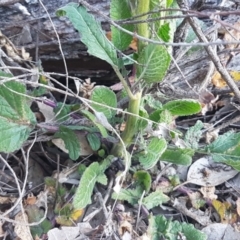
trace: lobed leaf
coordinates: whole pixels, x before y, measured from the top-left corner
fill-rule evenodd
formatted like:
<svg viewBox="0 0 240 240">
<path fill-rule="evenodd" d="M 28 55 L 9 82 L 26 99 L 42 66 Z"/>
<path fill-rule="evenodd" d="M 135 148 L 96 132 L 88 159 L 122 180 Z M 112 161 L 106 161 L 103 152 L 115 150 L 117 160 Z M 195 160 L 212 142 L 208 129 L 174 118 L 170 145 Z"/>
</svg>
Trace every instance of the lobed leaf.
<svg viewBox="0 0 240 240">
<path fill-rule="evenodd" d="M 149 224 L 147 232 L 147 235 L 150 236 L 152 240 L 157 240 L 161 239 L 174 240 L 179 239 L 179 235 L 182 239 L 182 237 L 187 240 L 206 240 L 207 236 L 199 230 L 195 229 L 193 225 L 185 223 L 181 223 L 177 221 L 173 221 L 169 219 L 167 219 L 162 215 L 153 216 L 151 215 L 149 220 Z"/>
<path fill-rule="evenodd" d="M 138 188 L 134 189 L 121 189 L 120 193 L 117 194 L 115 191 L 112 195 L 112 198 L 118 200 L 126 201 L 133 205 L 137 204 L 140 197 L 141 197 L 143 190 L 141 188 Z"/>
<path fill-rule="evenodd" d="M 240 133 L 228 132 L 223 135 L 219 136 L 214 142 L 208 145 L 206 149 L 212 156 L 214 161 L 218 162 L 222 162 L 230 166 L 239 171 L 240 171 Z"/>
<path fill-rule="evenodd" d="M 195 125 L 189 128 L 185 135 L 185 139 L 184 140 L 186 144 L 189 148 L 196 149 L 198 149 L 198 144 L 202 135 L 202 130 L 201 130 L 203 127 L 204 126 L 202 122 L 198 120 Z"/>
<path fill-rule="evenodd" d="M 164 194 L 160 191 L 156 191 L 151 193 L 146 197 L 144 198 L 142 203 L 143 203 L 148 210 L 152 209 L 153 208 L 169 201 L 171 199 L 166 195 Z"/>
</svg>

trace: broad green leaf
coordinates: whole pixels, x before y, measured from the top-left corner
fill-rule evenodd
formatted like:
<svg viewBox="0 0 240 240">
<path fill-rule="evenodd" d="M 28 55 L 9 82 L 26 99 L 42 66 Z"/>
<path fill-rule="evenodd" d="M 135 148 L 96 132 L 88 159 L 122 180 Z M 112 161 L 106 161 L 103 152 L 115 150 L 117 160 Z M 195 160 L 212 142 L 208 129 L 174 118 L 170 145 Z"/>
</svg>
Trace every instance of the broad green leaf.
<svg viewBox="0 0 240 240">
<path fill-rule="evenodd" d="M 172 115 L 181 116 L 185 116 L 195 114 L 200 112 L 201 110 L 201 105 L 198 101 L 190 99 L 183 99 L 181 100 L 174 100 L 167 103 L 163 106 L 163 109 L 167 109 Z"/>
<path fill-rule="evenodd" d="M 163 23 L 165 24 L 161 25 L 158 31 L 158 36 L 165 42 L 169 42 L 171 39 L 171 34 L 170 23 Z"/>
<path fill-rule="evenodd" d="M 93 151 L 97 151 L 100 147 L 101 146 L 101 142 L 99 138 L 96 133 L 88 133 L 87 135 L 87 139 L 89 144 Z"/>
<path fill-rule="evenodd" d="M 108 88 L 104 86 L 98 86 L 94 88 L 92 92 L 91 97 L 90 99 L 93 101 L 104 105 L 105 106 L 96 105 L 98 104 L 91 103 L 91 106 L 98 112 L 102 112 L 106 117 L 108 119 L 112 118 L 115 115 L 116 111 L 116 110 L 109 109 L 108 106 L 111 107 L 116 108 L 117 106 L 117 100 L 116 96 L 114 92 Z"/>
<path fill-rule="evenodd" d="M 61 138 L 64 142 L 65 146 L 69 153 L 69 157 L 73 160 L 77 160 L 80 155 L 80 146 L 79 141 L 76 135 L 73 130 L 69 129 L 69 128 L 64 126 L 60 126 L 59 131 L 54 135 L 58 138 Z"/>
<path fill-rule="evenodd" d="M 97 121 L 95 115 L 90 112 L 86 110 L 82 110 L 81 112 L 92 121 L 94 125 L 98 128 L 103 137 L 106 138 L 108 137 L 108 134 L 106 130 L 103 126 L 96 122 Z"/>
<path fill-rule="evenodd" d="M 160 139 L 156 137 L 154 137 L 148 142 L 147 146 L 144 150 L 144 151 L 138 154 L 136 154 L 136 156 L 139 160 L 139 161 L 145 170 L 150 169 L 155 166 L 164 151 L 166 150 L 167 146 L 165 139 Z"/>
<path fill-rule="evenodd" d="M 153 216 L 151 215 L 149 220 L 149 224 L 147 232 L 147 235 L 151 237 L 152 240 L 166 239 L 169 240 L 176 240 L 183 237 L 187 240 L 206 240 L 207 236 L 199 230 L 195 229 L 193 225 L 185 223 L 181 223 L 177 221 L 172 221 L 171 219 L 167 219 L 162 215 Z"/>
<path fill-rule="evenodd" d="M 93 191 L 94 185 L 95 187 L 96 182 L 98 182 L 104 185 L 108 184 L 107 183 L 107 178 L 105 174 L 104 173 L 107 168 L 111 165 L 111 163 L 113 156 L 110 155 L 100 163 L 96 162 L 93 163 L 89 166 L 86 169 L 83 173 L 81 178 L 80 183 L 76 191 L 75 195 L 73 199 L 73 205 L 75 209 L 82 209 L 86 207 L 87 205 L 91 203 L 91 196 Z"/>
<path fill-rule="evenodd" d="M 179 149 L 173 150 L 167 149 L 162 155 L 160 158 L 160 160 L 170 162 L 175 164 L 186 165 L 190 165 L 192 161 L 192 157 L 194 153 L 193 150 L 189 149 Z"/>
<path fill-rule="evenodd" d="M 153 208 L 169 201 L 171 199 L 166 195 L 164 194 L 160 191 L 156 191 L 151 193 L 146 197 L 144 198 L 142 203 L 143 203 L 148 210 L 152 209 Z"/>
<path fill-rule="evenodd" d="M 133 178 L 134 176 L 134 178 L 138 185 L 140 185 L 142 189 L 146 191 L 146 193 L 148 193 L 151 187 L 152 182 L 151 175 L 150 176 L 149 172 L 142 170 L 138 170 L 140 171 L 135 172 Z"/>
<path fill-rule="evenodd" d="M 228 132 L 218 137 L 215 141 L 210 144 L 209 144 L 207 148 L 209 152 L 214 153 L 223 153 L 231 148 L 232 148 L 239 144 L 240 142 L 240 133 Z"/>
<path fill-rule="evenodd" d="M 87 46 L 89 54 L 99 58 L 106 61 L 113 66 L 117 66 L 118 64 L 117 56 L 116 51 L 113 45 L 107 38 L 102 30 L 101 25 L 95 19 L 92 14 L 88 13 L 86 9 L 82 6 L 76 3 L 70 3 L 65 6 L 61 8 L 57 11 L 57 16 L 67 16 L 72 23 L 75 29 L 79 31 L 81 37 L 81 41 Z"/>
<path fill-rule="evenodd" d="M 223 135 L 219 136 L 215 141 L 208 146 L 207 145 L 207 150 L 212 156 L 214 161 L 218 162 L 222 162 L 230 166 L 239 171 L 240 171 L 240 133 L 228 132 Z"/>
<path fill-rule="evenodd" d="M 122 1 L 116 0 L 111 0 L 110 11 L 110 16 L 112 20 L 122 20 L 127 19 L 131 17 L 131 11 L 130 6 L 127 1 L 128 0 L 120 0 Z M 132 36 L 120 30 L 113 26 L 111 26 L 112 36 L 112 41 L 115 47 L 122 51 L 127 49 L 132 40 Z M 134 31 L 134 25 L 132 24 L 123 24 L 125 25 L 121 25 L 121 27 L 132 32 Z"/>
<path fill-rule="evenodd" d="M 187 132 L 186 133 L 184 141 L 185 141 L 186 145 L 190 148 L 194 149 L 198 149 L 198 145 L 199 141 L 202 136 L 202 132 L 203 124 L 202 122 L 198 120 L 194 126 L 189 128 Z"/>
<path fill-rule="evenodd" d="M 148 44 L 139 54 L 137 69 L 137 77 L 144 80 L 147 84 L 150 84 L 162 81 L 168 69 L 170 62 L 170 56 L 165 47 L 160 45 Z"/>
<path fill-rule="evenodd" d="M 76 191 L 75 195 L 73 199 L 73 205 L 75 209 L 84 209 L 87 205 L 91 203 L 91 196 L 96 182 L 99 178 L 99 174 L 100 176 L 102 174 L 100 170 L 99 163 L 95 162 L 88 166 L 87 168 L 84 172 L 79 185 Z"/>
<path fill-rule="evenodd" d="M 126 201 L 133 205 L 137 204 L 143 192 L 143 188 L 142 190 L 139 186 L 139 188 L 133 189 L 121 189 L 120 193 L 118 195 L 115 191 L 112 195 L 112 198 L 116 200 L 119 200 Z"/>
<path fill-rule="evenodd" d="M 36 120 L 34 115 L 29 106 L 27 99 L 24 95 L 26 93 L 26 89 L 24 85 L 20 83 L 12 81 L 8 81 L 4 85 L 0 85 L 0 130 L 1 134 L 0 143 L 0 152 L 8 153 L 20 149 L 25 140 L 26 141 L 34 127 Z"/>
</svg>

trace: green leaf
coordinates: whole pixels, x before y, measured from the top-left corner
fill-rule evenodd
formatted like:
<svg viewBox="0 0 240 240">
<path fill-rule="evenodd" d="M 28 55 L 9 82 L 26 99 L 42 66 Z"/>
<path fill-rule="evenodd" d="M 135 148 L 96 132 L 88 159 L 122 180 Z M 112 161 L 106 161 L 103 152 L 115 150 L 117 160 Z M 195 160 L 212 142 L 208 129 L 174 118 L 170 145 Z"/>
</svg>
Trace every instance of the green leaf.
<svg viewBox="0 0 240 240">
<path fill-rule="evenodd" d="M 165 42 L 169 42 L 171 38 L 170 23 L 166 23 L 162 25 L 161 25 L 158 31 L 158 36 Z"/>
<path fill-rule="evenodd" d="M 45 87 L 39 86 L 41 87 L 36 88 L 30 93 L 32 97 L 33 96 L 36 97 L 43 96 L 43 95 L 48 93 L 48 89 L 45 88 Z"/>
<path fill-rule="evenodd" d="M 231 131 L 230 131 L 218 137 L 215 141 L 208 145 L 207 149 L 211 152 L 218 153 L 223 153 L 228 150 L 234 147 L 239 144 L 240 140 L 240 133 L 235 133 Z"/>
<path fill-rule="evenodd" d="M 95 162 L 94 162 L 85 170 L 82 177 L 80 181 L 80 183 L 76 191 L 75 195 L 73 199 L 73 205 L 75 209 L 84 209 L 87 205 L 91 203 L 91 196 L 96 182 L 99 178 L 99 175 L 103 174 L 100 171 L 99 163 Z"/>
<path fill-rule="evenodd" d="M 107 183 L 107 178 L 105 174 L 104 173 L 105 171 L 111 164 L 113 156 L 109 155 L 106 159 L 104 159 L 101 163 L 95 162 L 88 166 L 86 170 L 84 171 L 80 181 L 80 183 L 76 191 L 75 195 L 73 199 L 73 205 L 75 209 L 82 209 L 86 207 L 87 205 L 91 203 L 91 196 L 93 191 L 94 185 L 95 187 L 96 182 L 98 182 L 104 185 L 108 184 Z"/>
<path fill-rule="evenodd" d="M 194 151 L 190 149 L 179 149 L 173 150 L 167 149 L 162 155 L 160 159 L 161 161 L 165 161 L 170 162 L 175 164 L 186 165 L 190 165 L 192 161 L 192 157 L 194 153 Z"/>
<path fill-rule="evenodd" d="M 152 182 L 151 175 L 150 176 L 149 172 L 142 170 L 138 170 L 140 171 L 135 172 L 133 178 L 134 176 L 134 178 L 138 185 L 140 185 L 142 189 L 146 191 L 146 193 L 148 193 L 151 187 Z"/>
<path fill-rule="evenodd" d="M 76 3 L 70 3 L 65 6 L 61 8 L 57 11 L 57 16 L 67 16 L 72 23 L 74 28 L 78 30 L 81 36 L 81 41 L 87 46 L 89 54 L 99 58 L 106 61 L 113 66 L 117 66 L 118 64 L 117 56 L 116 51 L 113 45 L 107 38 L 102 30 L 101 26 L 95 19 L 92 14 L 88 13 L 86 9 L 82 6 Z"/>
<path fill-rule="evenodd" d="M 77 160 L 80 155 L 80 145 L 78 139 L 73 130 L 69 129 L 69 128 L 64 126 L 60 126 L 59 131 L 54 135 L 58 138 L 61 138 L 64 142 L 65 146 L 69 153 L 69 157 L 73 160 Z"/>
<path fill-rule="evenodd" d="M 54 113 L 58 113 L 61 108 L 62 108 L 61 112 L 57 115 L 57 120 L 60 120 L 62 122 L 68 119 L 69 118 L 69 114 L 71 111 L 71 105 L 64 104 L 63 109 L 62 107 L 63 103 L 58 103 L 56 107 L 54 109 Z"/>
<path fill-rule="evenodd" d="M 145 170 L 149 169 L 155 166 L 164 151 L 166 150 L 167 146 L 165 139 L 160 139 L 156 137 L 155 137 L 151 139 L 147 145 L 146 149 L 143 150 L 145 151 L 138 154 L 136 154 L 136 156 L 139 160 L 139 161 Z"/>
<path fill-rule="evenodd" d="M 186 145 L 190 148 L 194 149 L 198 149 L 198 143 L 200 139 L 202 136 L 202 130 L 201 130 L 203 127 L 204 126 L 202 122 L 198 120 L 194 126 L 189 128 L 187 132 L 186 133 L 184 141 L 185 141 Z"/>
<path fill-rule="evenodd" d="M 87 139 L 89 144 L 93 151 L 97 151 L 100 147 L 101 146 L 101 142 L 98 136 L 96 135 L 98 134 L 92 133 L 88 133 L 87 135 Z"/>
<path fill-rule="evenodd" d="M 148 125 L 148 121 L 144 119 L 138 119 L 137 123 L 137 127 L 136 128 L 140 131 L 145 129 Z M 140 107 L 139 112 L 139 116 L 142 117 L 149 119 L 148 118 L 148 114 L 146 110 L 144 108 Z"/>
<path fill-rule="evenodd" d="M 116 110 L 109 109 L 108 106 L 116 108 L 117 106 L 117 100 L 116 96 L 114 92 L 108 88 L 104 86 L 98 86 L 94 88 L 92 92 L 91 97 L 90 99 L 93 101 L 104 105 L 105 106 L 96 105 L 98 104 L 91 103 L 91 106 L 98 112 L 102 112 L 106 117 L 108 119 L 112 118 L 115 115 L 116 111 Z"/>
<path fill-rule="evenodd" d="M 160 116 L 163 110 L 161 109 L 157 109 L 157 110 L 151 113 L 149 117 L 149 119 L 153 121 L 158 122 L 160 121 Z"/>
<path fill-rule="evenodd" d="M 163 109 L 167 109 L 171 114 L 178 116 L 185 116 L 195 114 L 201 111 L 201 105 L 198 101 L 190 99 L 184 99 L 180 100 L 174 100 L 167 103 L 163 106 Z"/>
<path fill-rule="evenodd" d="M 107 185 L 108 179 L 105 174 L 100 175 L 98 176 L 96 181 L 103 185 Z"/>
<path fill-rule="evenodd" d="M 0 88 L 0 130 L 1 134 L 0 143 L 0 152 L 4 152 L 7 153 L 12 152 L 19 149 L 29 136 L 36 123 L 35 115 L 32 112 L 27 101 L 27 98 L 22 95 L 26 94 L 26 89 L 24 85 L 20 83 L 11 81 L 5 83 L 5 85 L 1 85 Z"/>
<path fill-rule="evenodd" d="M 100 124 L 95 121 L 97 121 L 95 115 L 90 112 L 86 110 L 82 110 L 81 112 L 91 120 L 99 130 L 103 137 L 106 138 L 108 137 L 108 134 L 106 129 Z"/>
<path fill-rule="evenodd" d="M 170 7 L 172 5 L 173 1 L 174 0 L 166 0 L 167 4 L 167 7 Z"/>
<path fill-rule="evenodd" d="M 148 44 L 140 53 L 139 55 L 137 69 L 137 76 L 139 79 L 143 79 L 147 84 L 150 84 L 162 81 L 167 71 L 170 64 L 170 56 L 164 46 L 156 45 L 152 44 Z"/>
<path fill-rule="evenodd" d="M 163 123 L 167 123 L 168 124 L 172 123 L 173 119 L 173 115 L 167 110 L 166 109 L 164 110 L 160 113 L 160 118 L 159 122 Z"/>
<path fill-rule="evenodd" d="M 155 97 L 151 94 L 147 94 L 142 98 L 144 102 L 144 103 L 148 105 L 150 107 L 154 109 L 158 109 L 162 107 L 162 104 L 159 100 L 155 99 Z"/>
<path fill-rule="evenodd" d="M 150 235 L 152 240 L 157 240 L 161 239 L 174 240 L 180 239 L 193 240 L 206 240 L 207 236 L 199 230 L 195 229 L 193 225 L 185 223 L 181 223 L 177 221 L 173 221 L 166 219 L 163 215 L 159 215 L 155 216 L 150 215 L 149 224 L 147 232 L 148 237 Z"/>
<path fill-rule="evenodd" d="M 115 191 L 112 195 L 112 197 L 113 199 L 118 200 L 126 201 L 133 205 L 137 204 L 143 192 L 143 190 L 139 187 L 140 188 L 132 189 L 121 189 L 120 193 L 117 194 Z"/>
<path fill-rule="evenodd" d="M 148 210 L 152 209 L 153 208 L 169 201 L 171 199 L 166 195 L 164 194 L 160 191 L 156 191 L 151 193 L 146 197 L 144 198 L 142 203 L 143 203 Z"/>
<path fill-rule="evenodd" d="M 111 165 L 114 158 L 114 156 L 113 155 L 109 155 L 101 162 L 100 166 L 100 170 L 103 174 L 107 168 Z"/>
<path fill-rule="evenodd" d="M 191 224 L 184 223 L 180 224 L 182 225 L 182 231 L 184 235 L 185 235 L 187 240 L 195 239 L 196 240 L 206 240 L 207 238 L 207 236 L 199 230 L 198 230 Z"/>
<path fill-rule="evenodd" d="M 3 72 L 5 71 L 0 70 L 0 79 L 3 79 L 1 77 L 5 78 L 9 78 L 13 77 L 13 75 L 9 73 Z"/>
<path fill-rule="evenodd" d="M 125 0 L 120 0 L 122 1 L 116 0 L 111 0 L 110 11 L 110 16 L 112 20 L 120 20 L 127 19 L 131 17 L 131 13 L 130 4 Z M 120 30 L 113 26 L 111 26 L 112 37 L 112 41 L 115 47 L 122 51 L 127 49 L 132 40 L 132 36 Z M 132 24 L 123 24 L 125 25 L 121 25 L 121 27 L 129 31 L 133 32 L 134 30 L 134 25 Z"/>
<path fill-rule="evenodd" d="M 211 153 L 212 156 L 214 161 L 218 162 L 222 162 L 230 166 L 239 171 L 240 171 L 240 133 L 228 132 L 223 135 L 219 136 L 215 141 L 207 146 L 207 151 Z"/>
</svg>

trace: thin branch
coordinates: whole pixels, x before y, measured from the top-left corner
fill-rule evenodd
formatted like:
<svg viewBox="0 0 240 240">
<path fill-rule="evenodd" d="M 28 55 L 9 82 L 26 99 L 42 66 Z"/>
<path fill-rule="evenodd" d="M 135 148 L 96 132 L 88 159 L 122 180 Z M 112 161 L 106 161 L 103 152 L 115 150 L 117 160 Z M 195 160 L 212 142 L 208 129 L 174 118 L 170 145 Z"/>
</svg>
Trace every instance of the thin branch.
<svg viewBox="0 0 240 240">
<path fill-rule="evenodd" d="M 227 82 L 228 86 L 231 88 L 235 95 L 238 100 L 240 101 L 240 92 L 236 84 L 228 72 L 223 66 L 219 58 L 211 46 L 205 46 L 205 49 L 210 58 L 213 62 L 218 72 L 222 75 L 223 79 Z M 188 19 L 189 23 L 198 37 L 202 42 L 208 43 L 208 41 L 204 34 L 199 26 L 193 18 L 190 18 Z"/>
</svg>

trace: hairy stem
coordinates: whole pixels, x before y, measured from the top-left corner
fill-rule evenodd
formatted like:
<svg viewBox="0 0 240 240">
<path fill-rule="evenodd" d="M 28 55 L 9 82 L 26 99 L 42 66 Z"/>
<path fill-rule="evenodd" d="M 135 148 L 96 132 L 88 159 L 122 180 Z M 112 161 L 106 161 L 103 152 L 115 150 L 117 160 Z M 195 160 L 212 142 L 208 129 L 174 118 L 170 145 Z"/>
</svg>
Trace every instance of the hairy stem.
<svg viewBox="0 0 240 240">
<path fill-rule="evenodd" d="M 137 124 L 138 118 L 137 116 L 129 115 L 128 114 L 125 128 L 122 134 L 121 135 L 123 141 L 125 145 L 124 147 L 122 144 L 123 143 L 117 143 L 113 148 L 111 152 L 113 155 L 121 157 L 123 154 L 124 153 L 123 148 L 124 148 L 130 145 L 135 134 L 137 129 Z M 129 102 L 128 111 L 130 113 L 137 115 L 139 114 L 139 110 L 142 94 L 142 92 L 140 91 L 134 95 L 134 98 L 130 98 Z"/>
<path fill-rule="evenodd" d="M 145 22 L 136 25 L 136 28 L 137 34 L 146 38 L 149 38 L 149 33 L 147 19 L 148 15 L 144 15 L 137 20 L 141 20 Z M 139 15 L 146 13 L 149 11 L 150 0 L 137 0 L 136 14 Z M 142 41 L 138 41 L 138 52 L 142 52 L 141 51 L 144 47 L 146 44 L 146 43 Z"/>
</svg>

